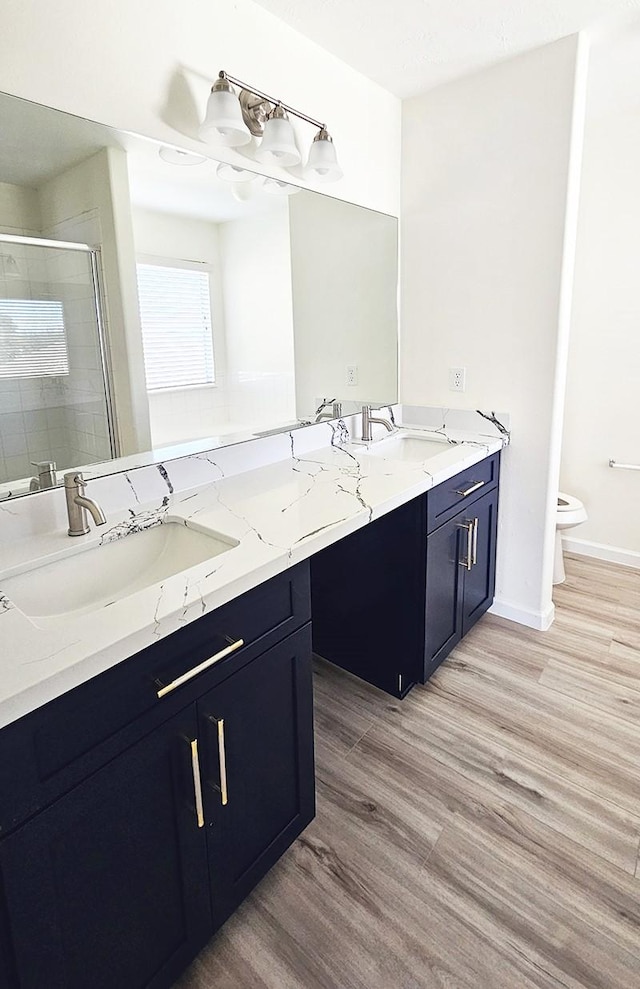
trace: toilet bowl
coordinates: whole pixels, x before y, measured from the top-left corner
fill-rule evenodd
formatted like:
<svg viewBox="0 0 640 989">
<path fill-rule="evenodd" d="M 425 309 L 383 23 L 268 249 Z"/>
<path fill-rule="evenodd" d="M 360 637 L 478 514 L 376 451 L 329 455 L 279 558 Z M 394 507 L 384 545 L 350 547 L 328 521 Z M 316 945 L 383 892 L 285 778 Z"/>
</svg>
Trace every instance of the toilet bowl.
<svg viewBox="0 0 640 989">
<path fill-rule="evenodd" d="M 585 507 L 580 500 L 563 492 L 559 492 L 557 500 L 556 525 L 556 535 L 554 565 L 553 584 L 562 583 L 565 579 L 562 542 L 562 531 L 578 525 L 586 521 L 588 517 Z"/>
</svg>

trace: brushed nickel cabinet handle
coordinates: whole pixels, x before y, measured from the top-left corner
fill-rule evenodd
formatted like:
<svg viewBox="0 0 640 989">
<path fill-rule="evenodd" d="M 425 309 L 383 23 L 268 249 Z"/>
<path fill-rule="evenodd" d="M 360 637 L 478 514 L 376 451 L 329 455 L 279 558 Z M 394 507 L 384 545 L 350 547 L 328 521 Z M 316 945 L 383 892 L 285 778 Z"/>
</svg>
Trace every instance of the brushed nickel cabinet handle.
<svg viewBox="0 0 640 989">
<path fill-rule="evenodd" d="M 169 684 L 161 686 L 157 693 L 157 697 L 160 699 L 202 672 L 212 666 L 244 645 L 244 639 L 238 639 L 211 657 L 174 680 Z"/>
<path fill-rule="evenodd" d="M 478 533 L 478 519 L 476 516 L 473 520 L 473 527 L 472 550 L 472 565 L 477 565 L 477 555 Z"/>
<path fill-rule="evenodd" d="M 456 490 L 456 494 L 457 494 L 461 497 L 466 497 L 480 488 L 485 485 L 486 481 L 482 480 L 480 481 L 472 482 L 470 486 L 466 489 Z"/>
<path fill-rule="evenodd" d="M 197 739 L 190 741 L 193 780 L 194 786 L 195 805 L 198 828 L 203 828 L 205 824 L 202 791 L 199 762 L 198 745 Z"/>
<path fill-rule="evenodd" d="M 228 802 L 225 737 L 224 719 L 218 719 L 210 714 L 209 720 L 216 725 L 217 731 L 218 755 L 219 765 L 221 802 L 222 806 L 226 806 Z"/>
<path fill-rule="evenodd" d="M 460 565 L 465 567 L 467 571 L 471 570 L 473 564 L 472 559 L 472 534 L 474 525 L 473 521 L 467 521 L 469 522 L 457 523 L 458 527 L 464 529 L 467 534 L 466 559 L 458 561 Z"/>
</svg>

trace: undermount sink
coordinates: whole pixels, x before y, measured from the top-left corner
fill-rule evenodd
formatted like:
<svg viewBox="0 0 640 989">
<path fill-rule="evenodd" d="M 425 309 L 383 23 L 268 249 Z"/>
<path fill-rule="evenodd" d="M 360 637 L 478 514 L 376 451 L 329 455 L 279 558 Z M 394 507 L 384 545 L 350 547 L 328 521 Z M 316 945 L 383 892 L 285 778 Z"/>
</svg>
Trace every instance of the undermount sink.
<svg viewBox="0 0 640 989">
<path fill-rule="evenodd" d="M 421 462 L 442 453 L 450 447 L 445 437 L 440 440 L 414 433 L 401 433 L 372 443 L 367 449 L 367 454 L 397 460 L 402 460 L 414 462 Z"/>
<path fill-rule="evenodd" d="M 23 613 L 41 624 L 94 611 L 228 551 L 238 545 L 237 541 L 213 531 L 197 527 L 186 527 L 181 521 L 167 520 L 162 523 L 103 544 L 82 548 L 72 555 L 0 581 L 0 591 Z"/>
</svg>

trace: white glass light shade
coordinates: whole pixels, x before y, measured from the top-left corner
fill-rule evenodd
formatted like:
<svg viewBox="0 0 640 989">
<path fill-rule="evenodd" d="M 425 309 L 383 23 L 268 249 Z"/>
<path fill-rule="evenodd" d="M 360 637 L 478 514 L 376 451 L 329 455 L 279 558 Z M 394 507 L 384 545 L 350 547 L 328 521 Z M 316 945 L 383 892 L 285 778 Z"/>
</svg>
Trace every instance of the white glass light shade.
<svg viewBox="0 0 640 989">
<path fill-rule="evenodd" d="M 204 163 L 208 159 L 203 155 L 196 154 L 167 146 L 164 146 L 159 149 L 159 155 L 161 159 L 168 163 L 181 166 L 190 166 Z"/>
<path fill-rule="evenodd" d="M 235 165 L 228 163 L 219 163 L 216 169 L 216 175 L 221 179 L 231 182 L 248 182 L 256 178 L 256 173 Z"/>
<path fill-rule="evenodd" d="M 254 197 L 256 186 L 252 183 L 240 182 L 242 183 L 234 183 L 231 187 L 231 196 L 237 201 L 242 203 L 248 201 Z"/>
<path fill-rule="evenodd" d="M 267 193 L 275 195 L 292 195 L 301 191 L 300 187 L 295 186 L 285 182 L 272 178 L 265 178 L 263 185 L 263 189 Z"/>
<path fill-rule="evenodd" d="M 199 130 L 199 136 L 204 141 L 226 147 L 237 147 L 250 143 L 251 135 L 244 122 L 238 98 L 232 90 L 214 87 L 209 97 L 205 118 Z"/>
<path fill-rule="evenodd" d="M 305 172 L 306 176 L 320 182 L 336 181 L 343 176 L 343 172 L 338 162 L 334 144 L 324 127 L 317 135 L 311 145 L 309 156 Z"/>
<path fill-rule="evenodd" d="M 255 153 L 256 160 L 264 164 L 278 165 L 284 167 L 290 167 L 297 164 L 301 161 L 301 156 L 296 146 L 293 128 L 286 116 L 273 115 L 265 122 L 263 138 L 259 147 Z"/>
</svg>

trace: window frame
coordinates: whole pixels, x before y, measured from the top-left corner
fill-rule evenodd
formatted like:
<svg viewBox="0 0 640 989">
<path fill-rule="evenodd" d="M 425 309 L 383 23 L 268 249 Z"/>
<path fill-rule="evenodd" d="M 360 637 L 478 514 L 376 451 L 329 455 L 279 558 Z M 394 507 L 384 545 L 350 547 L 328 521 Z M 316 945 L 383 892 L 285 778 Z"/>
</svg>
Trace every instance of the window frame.
<svg viewBox="0 0 640 989">
<path fill-rule="evenodd" d="M 215 311 L 216 301 L 214 297 L 215 268 L 211 263 L 203 261 L 173 258 L 162 255 L 141 254 L 136 254 L 135 262 L 136 266 L 136 290 L 138 297 L 138 311 L 140 315 L 140 304 L 138 286 L 138 265 L 145 265 L 201 272 L 208 274 L 209 302 L 209 308 L 213 362 L 213 381 L 182 385 L 170 385 L 165 387 L 149 389 L 146 376 L 146 362 L 144 358 L 144 342 L 141 315 L 140 318 L 140 329 L 143 346 L 143 361 L 145 377 L 145 385 L 149 395 L 166 394 L 174 392 L 193 391 L 201 389 L 215 389 L 219 387 L 220 370 L 216 340 L 215 319 Z"/>
<path fill-rule="evenodd" d="M 42 369 L 35 371 L 30 368 L 28 373 L 21 373 L 11 374 L 5 373 L 1 370 L 5 365 L 0 351 L 0 381 L 27 381 L 33 379 L 49 379 L 68 378 L 71 372 L 71 362 L 69 350 L 69 343 L 67 330 L 65 304 L 62 299 L 48 297 L 44 298 L 18 298 L 3 296 L 0 300 L 0 309 L 3 303 L 14 303 L 23 308 L 31 307 L 35 310 L 37 306 L 56 306 L 58 310 L 56 314 L 60 321 L 60 328 L 55 331 L 61 335 L 62 351 L 60 357 L 65 366 L 49 371 Z M 55 314 L 51 313 L 50 318 Z"/>
</svg>

